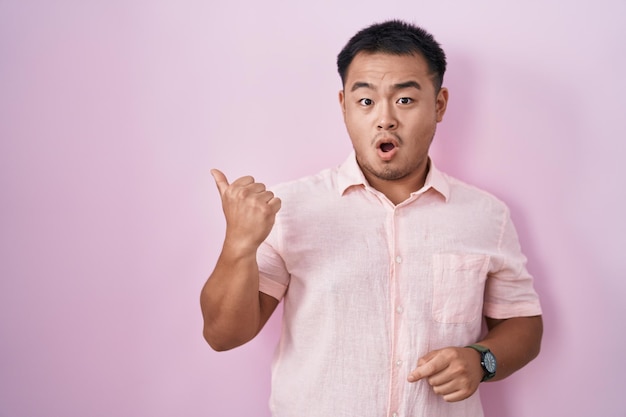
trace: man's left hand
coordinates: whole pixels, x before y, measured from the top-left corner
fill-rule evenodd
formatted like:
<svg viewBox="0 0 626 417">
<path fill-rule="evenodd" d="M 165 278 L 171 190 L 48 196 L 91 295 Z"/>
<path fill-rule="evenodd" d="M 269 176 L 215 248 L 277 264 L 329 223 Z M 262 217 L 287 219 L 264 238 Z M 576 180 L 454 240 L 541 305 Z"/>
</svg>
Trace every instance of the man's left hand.
<svg viewBox="0 0 626 417">
<path fill-rule="evenodd" d="M 412 383 L 424 379 L 431 385 L 435 394 L 442 396 L 445 401 L 452 402 L 464 400 L 472 395 L 477 389 L 483 377 L 484 373 L 480 364 L 480 356 L 474 349 L 453 347 L 432 351 L 418 360 L 417 367 L 409 374 L 408 381 Z"/>
</svg>

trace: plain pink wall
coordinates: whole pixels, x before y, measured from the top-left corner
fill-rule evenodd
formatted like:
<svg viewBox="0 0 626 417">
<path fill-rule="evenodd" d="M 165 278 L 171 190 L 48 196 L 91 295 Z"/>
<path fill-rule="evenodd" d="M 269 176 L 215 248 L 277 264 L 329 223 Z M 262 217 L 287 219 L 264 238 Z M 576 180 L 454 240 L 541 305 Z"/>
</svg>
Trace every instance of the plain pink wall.
<svg viewBox="0 0 626 417">
<path fill-rule="evenodd" d="M 264 2 L 0 0 L 0 417 L 71 417 L 268 416 L 269 366 L 281 323 L 277 316 L 252 343 L 228 353 L 213 353 L 202 339 L 198 295 L 220 249 L 224 226 L 218 196 L 208 170 L 216 166 L 233 178 L 249 173 L 270 184 L 302 176 L 342 162 L 350 149 L 336 101 L 340 83 L 334 67 L 336 53 L 357 29 L 384 18 L 399 17 L 419 23 L 434 33 L 448 53 L 450 65 L 445 84 L 452 90 L 449 111 L 439 130 L 433 154 L 440 168 L 498 194 L 509 203 L 544 304 L 546 329 L 542 354 L 535 362 L 506 381 L 485 386 L 482 393 L 489 417 L 586 416 L 626 416 L 623 395 L 626 345 L 625 316 L 625 179 L 626 4 L 621 0 L 584 2 L 529 1 L 512 5 L 501 1 L 437 2 L 349 0 L 343 2 L 317 1 L 302 5 L 274 0 Z"/>
</svg>

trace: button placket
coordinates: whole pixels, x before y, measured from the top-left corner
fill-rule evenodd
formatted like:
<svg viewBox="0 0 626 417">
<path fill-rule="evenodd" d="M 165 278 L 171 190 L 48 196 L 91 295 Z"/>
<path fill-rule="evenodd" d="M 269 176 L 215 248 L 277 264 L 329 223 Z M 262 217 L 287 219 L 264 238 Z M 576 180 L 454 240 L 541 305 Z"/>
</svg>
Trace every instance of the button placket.
<svg viewBox="0 0 626 417">
<path fill-rule="evenodd" d="M 404 355 L 403 348 L 400 342 L 402 338 L 400 331 L 403 327 L 404 316 L 405 309 L 403 305 L 403 300 L 399 291 L 399 278 L 402 274 L 403 260 L 402 254 L 397 245 L 398 227 L 398 216 L 399 212 L 398 207 L 395 207 L 391 216 L 389 225 L 391 229 L 389 234 L 390 242 L 389 248 L 391 257 L 391 277 L 390 296 L 392 316 L 392 348 L 390 361 L 392 366 L 391 371 L 391 376 L 392 380 L 390 396 L 389 411 L 396 410 L 388 415 L 391 417 L 399 417 L 398 411 L 401 407 L 401 403 L 404 381 L 402 376 L 403 356 Z"/>
</svg>

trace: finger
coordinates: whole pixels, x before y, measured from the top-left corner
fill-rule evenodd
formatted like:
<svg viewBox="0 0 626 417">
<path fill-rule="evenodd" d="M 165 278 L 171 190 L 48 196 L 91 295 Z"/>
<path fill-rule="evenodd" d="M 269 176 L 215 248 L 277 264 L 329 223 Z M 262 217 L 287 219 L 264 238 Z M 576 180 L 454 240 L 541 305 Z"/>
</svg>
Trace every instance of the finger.
<svg viewBox="0 0 626 417">
<path fill-rule="evenodd" d="M 423 366 L 427 363 L 434 357 L 435 353 L 436 352 L 432 351 L 417 360 L 417 366 L 411 373 L 408 378 L 409 382 L 414 382 L 425 377 L 430 376 L 425 373 L 425 369 Z"/>
<path fill-rule="evenodd" d="M 250 192 L 256 194 L 260 194 L 267 193 L 265 185 L 262 183 L 258 183 L 254 182 L 244 186 Z M 266 199 L 269 200 L 269 199 L 270 198 Z"/>
<path fill-rule="evenodd" d="M 408 382 L 415 382 L 421 379 L 430 377 L 440 372 L 445 369 L 447 365 L 446 361 L 442 360 L 441 359 L 440 355 L 437 355 L 436 352 L 431 352 L 418 360 L 418 366 L 412 371 L 408 377 Z"/>
<path fill-rule="evenodd" d="M 417 366 L 420 366 L 424 364 L 430 360 L 431 358 L 429 357 L 433 355 L 430 353 L 425 356 L 418 359 Z"/>
<path fill-rule="evenodd" d="M 233 181 L 232 185 L 237 186 L 244 187 L 257 184 L 263 185 L 259 183 L 256 183 L 254 177 L 247 175 L 249 176 L 244 176 L 239 178 L 234 181 Z"/>
<path fill-rule="evenodd" d="M 438 395 L 443 396 L 449 395 L 459 390 L 458 389 L 455 385 L 453 381 L 448 381 L 448 382 L 435 385 L 431 384 L 434 393 Z"/>
<path fill-rule="evenodd" d="M 211 169 L 211 175 L 212 175 L 214 179 L 219 192 L 221 196 L 223 196 L 225 191 L 229 185 L 228 181 L 224 173 L 217 169 Z"/>
<path fill-rule="evenodd" d="M 278 212 L 281 207 L 282 203 L 280 199 L 275 196 L 273 192 L 268 190 L 269 191 L 264 191 L 258 194 L 258 201 L 265 203 L 269 208 L 270 213 L 275 214 Z"/>
<path fill-rule="evenodd" d="M 452 382 L 442 385 L 433 387 L 433 392 L 437 395 L 441 396 L 446 402 L 455 402 L 463 400 L 470 396 L 473 392 L 467 389 L 463 389 L 458 387 Z"/>
<path fill-rule="evenodd" d="M 267 205 L 268 204 L 274 213 L 276 213 L 280 210 L 282 203 L 279 197 L 273 197 L 268 201 Z"/>
<path fill-rule="evenodd" d="M 446 402 L 458 402 L 467 399 L 472 394 L 468 395 L 465 391 L 455 391 L 455 392 L 441 396 Z"/>
<path fill-rule="evenodd" d="M 438 372 L 433 375 L 428 377 L 427 380 L 429 385 L 433 387 L 441 387 L 449 383 L 454 380 L 453 376 L 452 376 L 447 372 Z"/>
<path fill-rule="evenodd" d="M 469 388 L 469 387 L 458 389 L 450 387 L 447 391 L 446 389 L 444 393 L 440 394 L 444 400 L 444 401 L 449 402 L 456 402 L 464 400 L 470 397 L 476 392 L 476 388 Z"/>
</svg>

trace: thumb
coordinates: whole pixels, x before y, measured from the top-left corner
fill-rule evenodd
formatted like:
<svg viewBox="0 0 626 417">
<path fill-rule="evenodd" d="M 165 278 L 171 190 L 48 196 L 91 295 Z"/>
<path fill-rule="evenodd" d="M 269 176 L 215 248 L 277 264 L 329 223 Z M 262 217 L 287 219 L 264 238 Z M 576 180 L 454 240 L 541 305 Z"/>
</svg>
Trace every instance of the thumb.
<svg viewBox="0 0 626 417">
<path fill-rule="evenodd" d="M 226 189 L 229 185 L 228 181 L 224 173 L 217 169 L 211 169 L 211 175 L 212 175 L 214 179 L 219 192 L 222 197 Z"/>
</svg>

